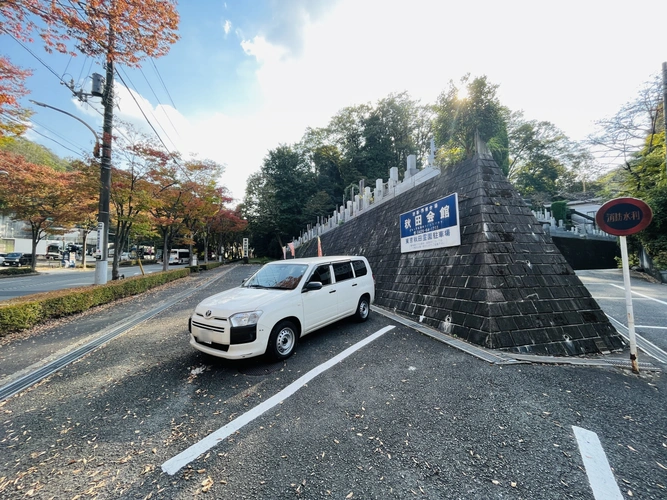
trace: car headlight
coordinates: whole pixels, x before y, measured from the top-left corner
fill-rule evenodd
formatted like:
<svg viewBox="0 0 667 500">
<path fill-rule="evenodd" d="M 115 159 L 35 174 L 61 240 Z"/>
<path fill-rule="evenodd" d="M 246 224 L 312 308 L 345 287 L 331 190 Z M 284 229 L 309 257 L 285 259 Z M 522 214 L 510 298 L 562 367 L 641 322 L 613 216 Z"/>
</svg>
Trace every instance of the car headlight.
<svg viewBox="0 0 667 500">
<path fill-rule="evenodd" d="M 228 319 L 233 327 L 240 327 L 256 325 L 259 319 L 263 312 L 259 310 L 258 311 L 239 313 L 233 315 Z"/>
</svg>

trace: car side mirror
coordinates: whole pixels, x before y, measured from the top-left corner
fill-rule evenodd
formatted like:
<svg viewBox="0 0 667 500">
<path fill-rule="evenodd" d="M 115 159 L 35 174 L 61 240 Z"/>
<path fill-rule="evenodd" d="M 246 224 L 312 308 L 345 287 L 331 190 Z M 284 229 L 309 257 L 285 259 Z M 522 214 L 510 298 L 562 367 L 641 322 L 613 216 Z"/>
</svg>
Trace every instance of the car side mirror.
<svg viewBox="0 0 667 500">
<path fill-rule="evenodd" d="M 321 282 L 316 281 L 312 281 L 307 283 L 302 290 L 302 293 L 309 291 L 320 290 L 323 286 Z"/>
</svg>

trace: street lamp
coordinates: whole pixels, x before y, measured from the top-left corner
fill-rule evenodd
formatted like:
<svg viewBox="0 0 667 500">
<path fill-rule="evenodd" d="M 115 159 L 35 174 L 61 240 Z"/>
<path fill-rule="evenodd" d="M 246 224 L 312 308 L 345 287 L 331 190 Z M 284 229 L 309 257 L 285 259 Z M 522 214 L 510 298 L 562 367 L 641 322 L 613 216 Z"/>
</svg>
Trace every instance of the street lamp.
<svg viewBox="0 0 667 500">
<path fill-rule="evenodd" d="M 95 144 L 93 152 L 94 156 L 97 158 L 101 155 L 99 154 L 100 148 L 99 143 L 100 145 L 99 137 L 95 130 L 84 121 L 72 114 L 63 110 L 44 103 L 40 102 L 30 99 L 30 101 L 36 105 L 52 109 L 67 115 L 73 118 L 81 123 L 85 126 L 92 132 L 95 137 Z"/>
<path fill-rule="evenodd" d="M 100 209 L 98 227 L 98 252 L 101 247 L 101 258 L 96 260 L 94 284 L 99 285 L 107 283 L 108 265 L 108 233 L 109 219 L 108 212 L 109 208 L 110 164 L 110 158 L 108 154 L 106 158 L 103 156 L 101 163 Z M 100 158 L 100 142 L 99 137 L 95 130 L 82 120 L 76 116 L 63 110 L 41 102 L 31 100 L 29 101 L 39 106 L 49 108 L 67 115 L 73 118 L 81 123 L 91 131 L 95 137 L 95 145 L 93 153 L 96 158 Z"/>
</svg>

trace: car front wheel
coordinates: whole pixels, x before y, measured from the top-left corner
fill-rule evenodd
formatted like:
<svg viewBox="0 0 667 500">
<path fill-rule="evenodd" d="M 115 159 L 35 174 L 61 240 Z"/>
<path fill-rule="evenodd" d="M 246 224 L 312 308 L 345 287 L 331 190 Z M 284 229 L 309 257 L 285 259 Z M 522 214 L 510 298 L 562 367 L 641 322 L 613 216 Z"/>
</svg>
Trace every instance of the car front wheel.
<svg viewBox="0 0 667 500">
<path fill-rule="evenodd" d="M 362 296 L 359 301 L 354 317 L 357 321 L 362 322 L 366 321 L 368 319 L 370 312 L 370 301 L 368 296 Z"/>
<path fill-rule="evenodd" d="M 267 351 L 270 357 L 276 360 L 282 360 L 287 358 L 292 355 L 296 346 L 298 334 L 298 331 L 295 325 L 289 320 L 285 320 L 280 322 L 274 327 L 270 336 Z"/>
</svg>

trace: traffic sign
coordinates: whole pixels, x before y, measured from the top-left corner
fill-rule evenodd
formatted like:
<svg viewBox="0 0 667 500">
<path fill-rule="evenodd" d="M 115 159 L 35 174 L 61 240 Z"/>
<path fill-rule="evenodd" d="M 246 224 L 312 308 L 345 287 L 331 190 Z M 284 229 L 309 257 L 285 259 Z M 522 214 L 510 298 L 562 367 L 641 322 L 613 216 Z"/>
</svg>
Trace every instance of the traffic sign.
<svg viewBox="0 0 667 500">
<path fill-rule="evenodd" d="M 608 233 L 619 237 L 620 242 L 627 314 L 627 322 L 630 344 L 630 357 L 633 373 L 639 373 L 632 299 L 626 236 L 636 233 L 646 228 L 652 220 L 652 210 L 643 200 L 628 197 L 611 200 L 603 205 L 596 214 L 596 221 L 599 228 Z"/>
<path fill-rule="evenodd" d="M 646 228 L 650 223 L 652 219 L 652 212 L 650 207 L 643 201 L 635 198 L 626 197 L 611 200 L 603 205 L 598 211 L 596 215 L 596 220 L 598 227 L 609 234 L 620 236 L 625 236 L 634 234 Z"/>
</svg>

